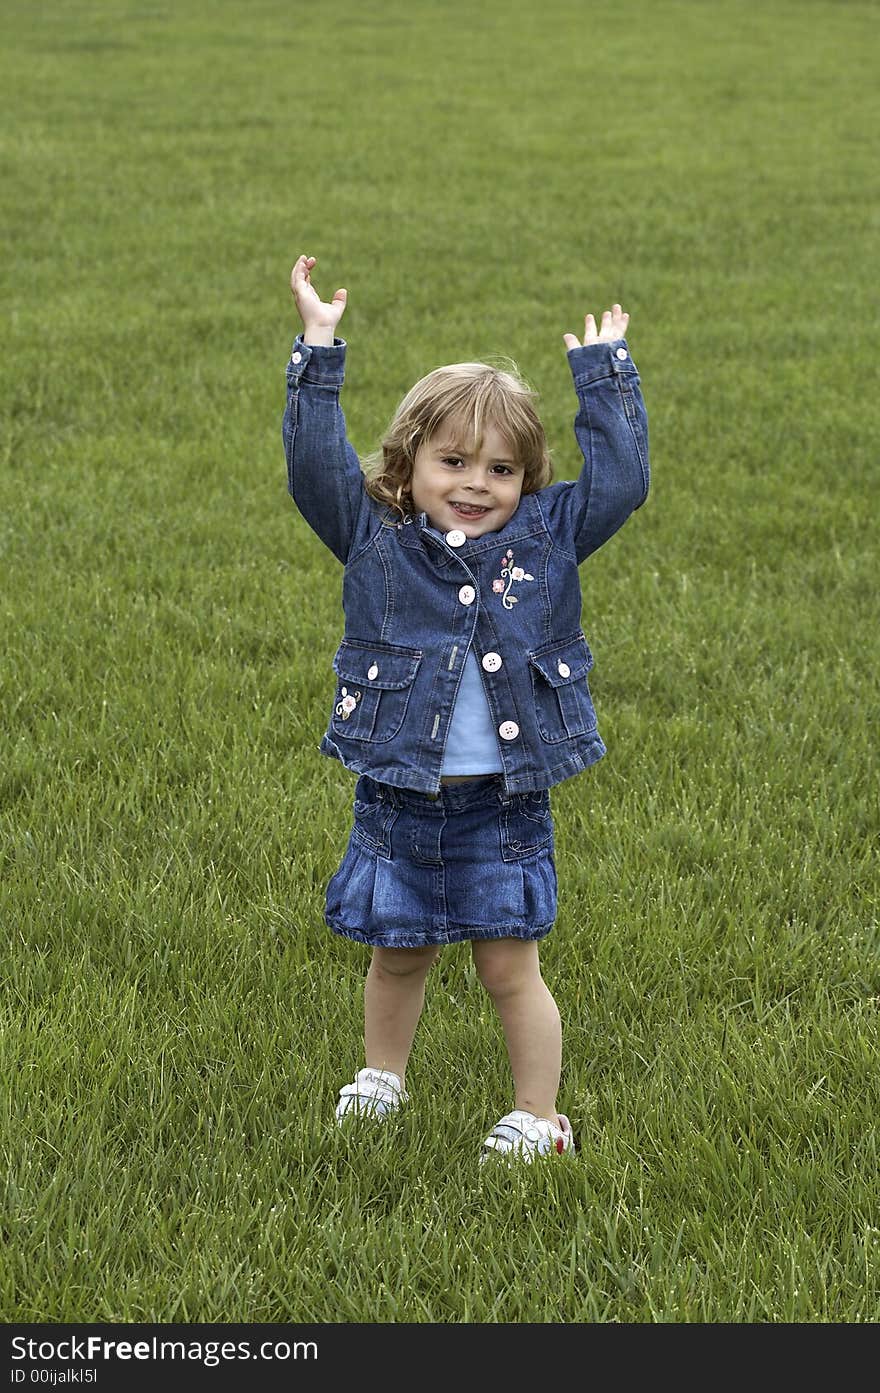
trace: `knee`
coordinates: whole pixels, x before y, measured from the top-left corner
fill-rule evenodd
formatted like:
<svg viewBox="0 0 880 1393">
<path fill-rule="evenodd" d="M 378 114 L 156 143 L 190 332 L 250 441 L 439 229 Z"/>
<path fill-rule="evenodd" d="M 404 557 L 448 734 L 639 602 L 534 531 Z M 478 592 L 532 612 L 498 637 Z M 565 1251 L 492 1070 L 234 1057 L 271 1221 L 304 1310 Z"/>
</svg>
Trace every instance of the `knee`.
<svg viewBox="0 0 880 1393">
<path fill-rule="evenodd" d="M 408 977 L 417 974 L 426 975 L 439 955 L 439 948 L 425 948 L 399 949 L 374 948 L 370 971 L 394 978 Z"/>
<path fill-rule="evenodd" d="M 474 961 L 481 983 L 494 1000 L 502 1000 L 527 987 L 541 977 L 535 944 L 501 942 L 495 943 L 481 943 L 478 950 L 475 944 Z"/>
</svg>

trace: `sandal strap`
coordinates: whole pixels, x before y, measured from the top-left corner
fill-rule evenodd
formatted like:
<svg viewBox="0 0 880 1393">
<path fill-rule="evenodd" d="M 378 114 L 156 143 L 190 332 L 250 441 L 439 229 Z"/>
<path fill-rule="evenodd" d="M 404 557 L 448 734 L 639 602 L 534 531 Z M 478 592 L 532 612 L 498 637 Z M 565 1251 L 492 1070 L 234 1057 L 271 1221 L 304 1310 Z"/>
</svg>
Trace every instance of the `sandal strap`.
<svg viewBox="0 0 880 1393">
<path fill-rule="evenodd" d="M 373 1070 L 368 1068 L 359 1071 L 353 1083 L 345 1085 L 340 1089 L 340 1096 L 382 1100 L 398 1102 L 406 1097 L 403 1091 L 398 1076 L 388 1071 Z"/>
</svg>

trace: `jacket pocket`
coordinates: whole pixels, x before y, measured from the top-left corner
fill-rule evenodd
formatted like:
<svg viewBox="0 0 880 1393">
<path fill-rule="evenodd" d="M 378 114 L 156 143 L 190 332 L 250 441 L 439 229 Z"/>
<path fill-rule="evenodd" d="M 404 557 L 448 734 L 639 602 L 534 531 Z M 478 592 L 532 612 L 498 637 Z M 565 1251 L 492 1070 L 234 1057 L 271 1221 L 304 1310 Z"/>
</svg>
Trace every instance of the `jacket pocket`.
<svg viewBox="0 0 880 1393">
<path fill-rule="evenodd" d="M 529 660 L 538 729 L 545 742 L 556 743 L 595 731 L 598 726 L 586 676 L 593 665 L 593 658 L 583 633 L 565 641 L 556 641 L 530 653 Z"/>
<path fill-rule="evenodd" d="M 344 639 L 332 663 L 338 679 L 330 726 L 333 731 L 349 739 L 377 742 L 390 741 L 399 731 L 403 722 L 422 655 L 420 651 L 381 643 L 372 645 L 356 640 Z"/>
</svg>

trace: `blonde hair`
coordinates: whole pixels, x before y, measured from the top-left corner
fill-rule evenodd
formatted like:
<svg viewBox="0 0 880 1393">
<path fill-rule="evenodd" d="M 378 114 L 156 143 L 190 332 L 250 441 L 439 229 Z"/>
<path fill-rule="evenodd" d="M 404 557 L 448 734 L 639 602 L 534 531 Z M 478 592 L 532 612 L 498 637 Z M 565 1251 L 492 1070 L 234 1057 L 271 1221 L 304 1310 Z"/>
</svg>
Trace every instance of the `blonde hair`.
<svg viewBox="0 0 880 1393">
<path fill-rule="evenodd" d="M 505 359 L 503 368 L 486 362 L 461 363 L 438 367 L 417 382 L 400 403 L 382 441 L 381 448 L 362 461 L 368 495 L 405 517 L 413 512 L 410 485 L 418 447 L 445 429 L 453 431 L 459 447 L 463 447 L 462 435 L 472 437 L 473 449 L 479 449 L 485 425 L 494 425 L 506 439 L 517 463 L 524 468 L 522 494 L 537 492 L 552 480 L 552 464 L 543 428 L 534 406 L 537 398 L 520 375 L 513 360 Z"/>
</svg>

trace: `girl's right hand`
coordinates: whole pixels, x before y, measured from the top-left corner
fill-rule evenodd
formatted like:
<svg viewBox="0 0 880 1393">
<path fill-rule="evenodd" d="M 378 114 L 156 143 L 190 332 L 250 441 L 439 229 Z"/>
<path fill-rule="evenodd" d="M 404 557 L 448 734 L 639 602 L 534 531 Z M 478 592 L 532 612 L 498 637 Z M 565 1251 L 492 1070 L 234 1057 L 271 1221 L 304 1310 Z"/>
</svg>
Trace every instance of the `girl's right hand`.
<svg viewBox="0 0 880 1393">
<path fill-rule="evenodd" d="M 305 330 L 316 329 L 335 329 L 345 309 L 347 301 L 347 290 L 343 288 L 337 290 L 330 303 L 322 302 L 310 281 L 310 273 L 316 262 L 316 257 L 301 255 L 293 266 L 290 279 L 291 289 Z"/>
</svg>

